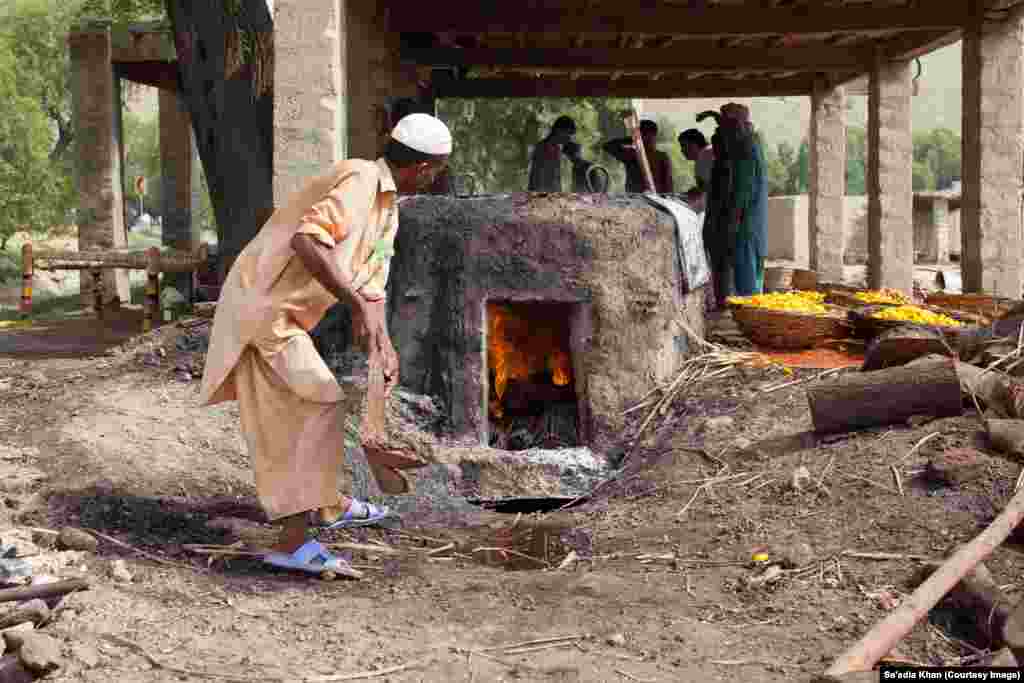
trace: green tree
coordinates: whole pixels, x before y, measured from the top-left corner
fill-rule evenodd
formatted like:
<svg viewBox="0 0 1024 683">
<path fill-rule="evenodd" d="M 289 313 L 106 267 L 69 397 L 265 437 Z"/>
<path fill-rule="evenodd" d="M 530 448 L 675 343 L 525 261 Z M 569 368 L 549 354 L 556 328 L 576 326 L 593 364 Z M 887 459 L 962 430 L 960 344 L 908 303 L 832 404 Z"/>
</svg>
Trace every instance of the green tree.
<svg viewBox="0 0 1024 683">
<path fill-rule="evenodd" d="M 791 173 L 791 185 L 797 194 L 807 193 L 809 185 L 809 168 L 810 152 L 807 140 L 803 140 L 799 149 L 796 160 L 793 173 Z"/>
<path fill-rule="evenodd" d="M 577 125 L 576 141 L 582 146 L 584 157 L 603 166 L 609 171 L 613 186 L 622 186 L 625 177 L 621 164 L 604 154 L 600 147 L 602 141 L 601 120 L 611 114 L 615 117 L 629 105 L 625 100 L 589 98 L 572 100 L 557 98 L 482 98 L 478 99 L 443 99 L 438 102 L 438 113 L 446 122 L 459 143 L 453 150 L 451 165 L 455 175 L 470 173 L 477 179 L 479 191 L 488 193 L 524 191 L 527 183 L 531 153 L 534 145 L 546 136 L 555 120 L 563 114 L 572 117 Z M 564 160 L 563 183 L 568 191 L 567 180 L 570 176 L 568 162 Z"/>
<path fill-rule="evenodd" d="M 147 181 L 146 195 L 143 200 L 144 209 L 151 214 L 159 213 L 160 203 L 162 195 L 161 178 L 161 162 L 159 140 L 159 119 L 155 116 L 145 116 L 126 112 L 123 119 L 124 172 L 126 180 L 127 197 L 138 203 L 139 198 L 134 181 L 137 177 L 145 177 Z"/>
<path fill-rule="evenodd" d="M 49 128 L 49 121 L 39 106 L 38 101 L 19 88 L 19 71 L 22 67 L 18 59 L 12 35 L 0 32 L 0 250 L 5 250 L 10 238 L 17 232 L 39 233 L 62 221 L 66 215 L 64 199 L 69 193 L 65 174 L 54 172 L 54 163 L 50 159 L 54 137 Z"/>
<path fill-rule="evenodd" d="M 847 135 L 846 194 L 852 196 L 861 196 L 866 194 L 866 129 L 856 126 L 847 126 Z"/>
<path fill-rule="evenodd" d="M 915 165 L 914 190 L 932 190 L 949 187 L 953 180 L 959 178 L 961 173 L 961 158 L 962 152 L 960 136 L 948 129 L 940 128 L 925 132 L 915 133 L 913 137 L 913 154 Z"/>
<path fill-rule="evenodd" d="M 774 148 L 770 145 L 765 145 L 762 149 L 766 160 L 769 191 L 769 196 L 789 195 L 789 171 L 794 161 L 794 150 L 788 143 L 783 142 Z"/>
</svg>

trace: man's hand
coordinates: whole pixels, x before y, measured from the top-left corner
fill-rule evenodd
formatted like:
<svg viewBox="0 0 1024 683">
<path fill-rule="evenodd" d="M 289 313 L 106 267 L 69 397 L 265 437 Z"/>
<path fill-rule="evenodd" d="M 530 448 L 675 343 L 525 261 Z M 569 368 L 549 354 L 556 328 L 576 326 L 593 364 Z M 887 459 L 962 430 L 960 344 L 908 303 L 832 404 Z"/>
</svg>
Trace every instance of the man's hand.
<svg viewBox="0 0 1024 683">
<path fill-rule="evenodd" d="M 389 390 L 398 383 L 399 359 L 388 334 L 386 320 L 386 299 L 368 300 L 359 295 L 360 304 L 353 321 L 355 334 L 363 343 L 368 354 L 379 354 L 383 361 L 384 374 Z"/>
</svg>

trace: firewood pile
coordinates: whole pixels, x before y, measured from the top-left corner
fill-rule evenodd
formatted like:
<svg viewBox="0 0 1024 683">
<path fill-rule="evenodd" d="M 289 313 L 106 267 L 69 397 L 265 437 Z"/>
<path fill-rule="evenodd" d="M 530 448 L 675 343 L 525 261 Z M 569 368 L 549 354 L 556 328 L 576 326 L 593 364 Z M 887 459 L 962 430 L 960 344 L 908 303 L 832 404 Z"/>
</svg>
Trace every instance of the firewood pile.
<svg viewBox="0 0 1024 683">
<path fill-rule="evenodd" d="M 1024 461 L 1024 381 L 1019 376 L 1024 368 L 1024 315 L 1013 320 L 1004 317 L 988 328 L 973 329 L 954 342 L 916 326 L 893 330 L 873 341 L 861 370 L 810 384 L 806 391 L 815 431 L 824 435 L 908 422 L 916 418 L 943 418 L 963 415 L 965 405 L 975 410 L 993 449 L 1011 459 Z M 1018 479 L 1014 496 L 999 516 L 973 541 L 960 547 L 945 560 L 928 564 L 914 593 L 839 657 L 818 681 L 851 681 L 871 670 L 906 635 L 941 602 L 955 605 L 963 620 L 972 625 L 979 641 L 987 642 L 997 664 L 1011 667 L 1024 660 L 1024 606 L 1016 607 L 993 581 L 982 561 L 1013 534 L 1024 517 L 1024 491 Z M 948 477 L 971 465 L 955 452 L 943 453 L 921 475 Z M 900 467 L 892 466 L 896 488 L 903 492 Z M 917 451 L 929 437 L 924 437 L 906 457 Z"/>
</svg>

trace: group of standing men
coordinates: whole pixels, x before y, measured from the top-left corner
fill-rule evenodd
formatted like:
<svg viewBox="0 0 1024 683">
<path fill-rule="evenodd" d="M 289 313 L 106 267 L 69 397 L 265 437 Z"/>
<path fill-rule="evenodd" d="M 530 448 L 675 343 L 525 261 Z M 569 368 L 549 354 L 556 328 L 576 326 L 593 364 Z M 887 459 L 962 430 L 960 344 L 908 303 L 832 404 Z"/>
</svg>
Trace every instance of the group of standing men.
<svg viewBox="0 0 1024 683">
<path fill-rule="evenodd" d="M 686 130 L 677 137 L 684 157 L 695 164 L 696 186 L 686 193 L 686 200 L 696 211 L 705 211 L 703 238 L 712 270 L 713 308 L 723 309 L 729 295 L 749 296 L 763 292 L 764 264 L 767 245 L 767 170 L 763 151 L 754 130 L 747 106 L 729 102 L 717 112 L 707 111 L 697 116 L 698 123 L 712 117 L 718 125 L 710 143 L 701 131 L 695 128 Z M 601 168 L 581 157 L 579 144 L 574 141 L 576 126 L 572 118 L 563 115 L 554 124 L 548 136 L 536 145 L 532 153 L 528 189 L 532 192 L 562 192 L 561 159 L 563 153 L 573 165 L 572 192 L 605 192 L 608 188 L 606 172 L 603 183 L 594 182 L 594 171 Z M 672 194 L 674 190 L 671 159 L 656 147 L 658 128 L 654 121 L 645 120 L 640 122 L 640 132 L 657 194 Z M 626 167 L 626 193 L 642 193 L 646 190 L 639 155 L 630 137 L 604 142 L 602 149 Z"/>
</svg>

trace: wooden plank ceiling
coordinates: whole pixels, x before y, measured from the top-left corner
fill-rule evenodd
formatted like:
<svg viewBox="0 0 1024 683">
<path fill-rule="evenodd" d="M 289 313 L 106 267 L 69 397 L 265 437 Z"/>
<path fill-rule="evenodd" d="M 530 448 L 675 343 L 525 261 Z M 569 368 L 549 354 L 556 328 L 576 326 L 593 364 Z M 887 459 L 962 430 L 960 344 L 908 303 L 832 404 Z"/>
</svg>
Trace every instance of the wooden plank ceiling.
<svg viewBox="0 0 1024 683">
<path fill-rule="evenodd" d="M 805 95 L 811 92 L 816 79 L 827 84 L 845 83 L 867 72 L 875 60 L 911 59 L 959 40 L 963 28 L 987 20 L 999 20 L 1015 0 L 823 0 L 636 0 L 629 2 L 598 0 L 443 0 L 431 3 L 420 0 L 392 0 L 387 7 L 390 30 L 401 33 L 403 60 L 433 69 L 435 90 L 440 97 L 597 96 L 658 98 Z"/>
</svg>

